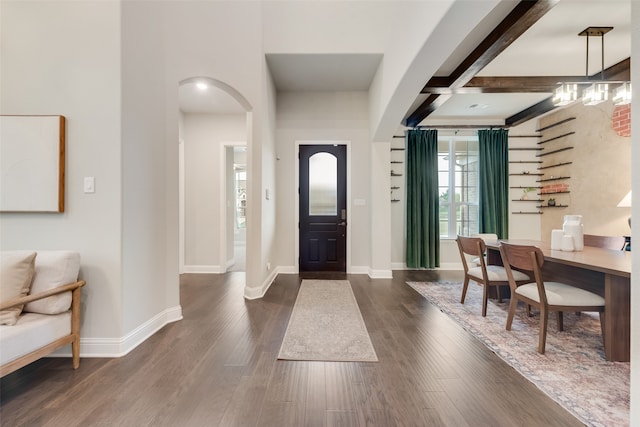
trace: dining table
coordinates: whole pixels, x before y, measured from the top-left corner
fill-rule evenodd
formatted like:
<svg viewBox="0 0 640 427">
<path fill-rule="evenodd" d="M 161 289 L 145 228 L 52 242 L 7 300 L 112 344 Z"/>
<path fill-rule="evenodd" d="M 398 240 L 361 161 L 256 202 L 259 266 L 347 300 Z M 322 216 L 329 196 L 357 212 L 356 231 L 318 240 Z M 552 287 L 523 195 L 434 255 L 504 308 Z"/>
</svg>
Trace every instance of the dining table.
<svg viewBox="0 0 640 427">
<path fill-rule="evenodd" d="M 580 251 L 565 251 L 552 249 L 549 242 L 532 240 L 503 239 L 499 240 L 487 240 L 487 264 L 503 265 L 499 249 L 501 242 L 513 244 L 538 246 L 544 255 L 544 261 L 542 269 L 542 277 L 544 281 L 557 281 L 591 291 L 604 297 L 605 303 L 603 334 L 604 350 L 606 359 L 610 361 L 628 362 L 630 358 L 630 297 L 632 256 L 630 251 L 608 249 L 586 246 Z"/>
</svg>

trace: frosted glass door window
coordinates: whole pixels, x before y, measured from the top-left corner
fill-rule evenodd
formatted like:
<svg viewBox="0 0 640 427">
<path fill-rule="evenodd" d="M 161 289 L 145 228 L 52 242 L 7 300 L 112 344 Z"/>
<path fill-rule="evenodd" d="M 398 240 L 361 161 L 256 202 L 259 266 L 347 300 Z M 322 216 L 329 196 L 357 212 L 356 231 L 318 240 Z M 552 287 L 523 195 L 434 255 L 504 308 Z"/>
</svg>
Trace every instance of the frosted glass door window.
<svg viewBox="0 0 640 427">
<path fill-rule="evenodd" d="M 337 215 L 337 158 L 331 154 L 323 152 L 312 155 L 309 159 L 309 215 L 317 216 L 322 215 Z"/>
</svg>

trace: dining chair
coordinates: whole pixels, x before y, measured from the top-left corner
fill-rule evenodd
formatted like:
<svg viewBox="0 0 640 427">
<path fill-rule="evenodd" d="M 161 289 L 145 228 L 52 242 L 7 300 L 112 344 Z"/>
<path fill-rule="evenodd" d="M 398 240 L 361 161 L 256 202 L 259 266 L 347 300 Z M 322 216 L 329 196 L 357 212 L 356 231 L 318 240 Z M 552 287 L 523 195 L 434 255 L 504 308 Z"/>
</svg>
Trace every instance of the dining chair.
<svg viewBox="0 0 640 427">
<path fill-rule="evenodd" d="M 483 239 L 479 237 L 473 237 L 457 236 L 457 241 L 465 276 L 460 304 L 464 304 L 470 279 L 484 286 L 483 288 L 482 317 L 486 316 L 488 297 L 488 288 L 493 285 L 496 289 L 498 301 L 502 303 L 502 296 L 500 290 L 501 285 L 508 285 L 508 278 L 504 267 L 496 265 L 487 265 L 485 257 L 486 249 L 486 245 Z M 515 272 L 513 275 L 517 283 L 524 283 L 531 280 L 529 276 L 520 272 Z M 470 267 L 467 257 L 476 257 L 480 265 L 475 267 Z"/>
<path fill-rule="evenodd" d="M 472 234 L 471 237 L 477 237 L 482 238 L 484 242 L 491 241 L 495 241 L 499 240 L 497 234 L 493 233 L 475 233 L 477 234 Z M 474 258 L 472 261 L 476 266 L 480 266 L 480 262 L 478 258 Z M 486 262 L 486 253 L 485 255 L 485 264 Z"/>
<path fill-rule="evenodd" d="M 560 282 L 543 281 L 541 270 L 544 263 L 544 257 L 542 251 L 537 246 L 508 244 L 503 242 L 499 245 L 501 254 L 511 290 L 511 297 L 506 326 L 506 331 L 511 329 L 518 302 L 522 301 L 529 306 L 538 307 L 540 314 L 540 326 L 538 348 L 539 353 L 544 354 L 546 341 L 549 312 L 553 311 L 557 312 L 557 323 L 559 332 L 563 330 L 563 312 L 598 312 L 600 316 L 601 332 L 604 338 L 604 319 L 605 301 L 603 297 L 586 290 Z M 520 285 L 516 284 L 516 272 L 526 271 L 533 275 L 535 281 Z"/>
<path fill-rule="evenodd" d="M 584 246 L 595 247 L 616 250 L 622 250 L 625 245 L 625 238 L 622 236 L 605 236 L 584 234 L 583 237 L 584 242 Z"/>
</svg>

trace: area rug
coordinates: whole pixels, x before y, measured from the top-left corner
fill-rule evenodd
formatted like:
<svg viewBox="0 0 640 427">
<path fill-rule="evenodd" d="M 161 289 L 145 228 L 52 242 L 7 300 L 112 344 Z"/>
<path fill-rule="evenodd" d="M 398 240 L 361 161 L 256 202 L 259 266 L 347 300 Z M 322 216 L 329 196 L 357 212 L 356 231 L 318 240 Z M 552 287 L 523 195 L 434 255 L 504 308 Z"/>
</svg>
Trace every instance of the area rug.
<svg viewBox="0 0 640 427">
<path fill-rule="evenodd" d="M 351 287 L 349 280 L 303 280 L 290 317 L 278 358 L 287 360 L 367 362 L 374 362 L 378 360 Z"/>
<path fill-rule="evenodd" d="M 610 362 L 605 360 L 598 316 L 594 313 L 583 313 L 579 316 L 572 313 L 564 313 L 564 331 L 558 332 L 554 312 L 550 317 L 545 354 L 537 353 L 539 325 L 539 317 L 536 312 L 532 317 L 526 316 L 524 306 L 519 306 L 510 332 L 505 329 L 508 310 L 508 300 L 502 303 L 490 300 L 485 318 L 481 317 L 482 286 L 470 281 L 465 304 L 460 303 L 462 282 L 406 282 L 414 289 L 481 341 L 501 358 L 587 426 L 600 427 L 629 426 L 630 363 Z"/>
</svg>

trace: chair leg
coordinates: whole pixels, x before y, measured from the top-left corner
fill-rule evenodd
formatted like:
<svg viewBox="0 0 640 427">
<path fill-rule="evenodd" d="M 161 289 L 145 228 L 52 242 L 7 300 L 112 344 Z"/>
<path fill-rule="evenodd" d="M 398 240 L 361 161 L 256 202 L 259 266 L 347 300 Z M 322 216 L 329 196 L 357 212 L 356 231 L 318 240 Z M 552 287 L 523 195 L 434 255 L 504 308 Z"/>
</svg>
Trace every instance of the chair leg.
<svg viewBox="0 0 640 427">
<path fill-rule="evenodd" d="M 540 324 L 539 339 L 538 352 L 544 355 L 545 351 L 546 338 L 549 313 L 547 308 L 541 305 L 540 310 Z"/>
<path fill-rule="evenodd" d="M 495 290 L 496 288 L 498 302 L 500 303 L 504 302 L 503 301 L 501 293 L 501 287 L 500 285 L 496 285 Z"/>
<path fill-rule="evenodd" d="M 563 313 L 562 311 L 558 311 L 557 314 L 557 327 L 559 331 L 563 331 Z"/>
<path fill-rule="evenodd" d="M 526 306 L 526 312 L 528 317 L 532 317 L 531 306 L 532 305 L 528 304 Z"/>
<path fill-rule="evenodd" d="M 468 287 L 469 282 L 469 278 L 467 275 L 464 280 L 462 293 L 461 300 L 460 299 L 461 304 L 464 304 Z"/>
<path fill-rule="evenodd" d="M 488 291 L 489 287 L 487 284 L 483 284 L 483 293 L 482 312 L 482 316 L 485 317 L 486 317 L 487 308 L 488 296 Z"/>
<path fill-rule="evenodd" d="M 517 305 L 517 299 L 513 294 L 510 300 L 510 302 L 509 309 L 506 326 L 506 330 L 511 330 L 511 328 L 514 316 L 516 311 Z"/>
</svg>

